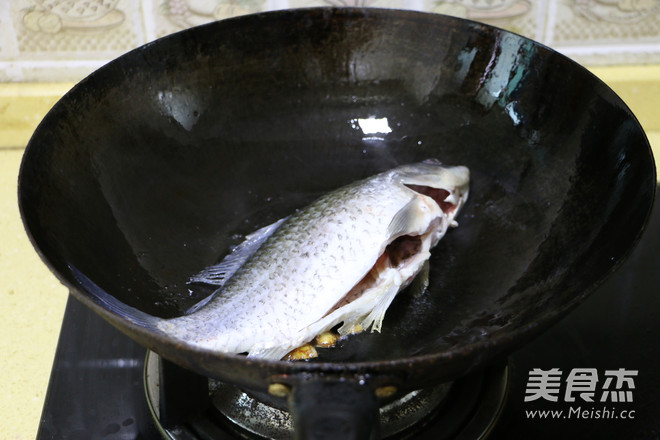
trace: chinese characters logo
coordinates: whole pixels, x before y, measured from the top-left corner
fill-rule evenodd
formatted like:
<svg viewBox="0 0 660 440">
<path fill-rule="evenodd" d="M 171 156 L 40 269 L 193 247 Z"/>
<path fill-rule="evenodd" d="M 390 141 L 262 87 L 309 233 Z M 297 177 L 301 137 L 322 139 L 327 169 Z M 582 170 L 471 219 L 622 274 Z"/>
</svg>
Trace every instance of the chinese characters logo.
<svg viewBox="0 0 660 440">
<path fill-rule="evenodd" d="M 573 368 L 565 377 L 562 371 L 557 368 L 546 370 L 534 368 L 529 373 L 524 399 L 525 403 L 541 399 L 553 402 L 558 402 L 560 398 L 565 402 L 574 402 L 578 399 L 585 402 L 633 402 L 634 379 L 638 374 L 638 370 L 629 370 L 621 368 L 617 370 L 605 370 L 603 374 L 599 376 L 597 368 Z"/>
</svg>

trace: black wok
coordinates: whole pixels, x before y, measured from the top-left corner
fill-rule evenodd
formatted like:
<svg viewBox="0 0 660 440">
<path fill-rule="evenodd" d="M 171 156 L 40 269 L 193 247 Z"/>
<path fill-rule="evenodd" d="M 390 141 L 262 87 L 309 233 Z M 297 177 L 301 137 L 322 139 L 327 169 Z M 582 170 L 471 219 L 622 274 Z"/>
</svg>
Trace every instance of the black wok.
<svg viewBox="0 0 660 440">
<path fill-rule="evenodd" d="M 624 259 L 640 236 L 650 211 L 655 189 L 655 170 L 651 151 L 641 127 L 624 103 L 604 84 L 576 63 L 528 39 L 488 26 L 445 16 L 377 9 L 309 9 L 251 15 L 186 30 L 137 49 L 102 67 L 67 93 L 46 116 L 29 142 L 20 172 L 19 199 L 25 226 L 40 256 L 75 296 L 129 336 L 183 367 L 258 392 L 277 382 L 292 388 L 293 415 L 307 413 L 310 390 L 339 387 L 339 396 L 354 392 L 374 406 L 373 390 L 402 392 L 461 376 L 514 349 L 552 324 L 587 296 Z M 459 218 L 460 227 L 449 232 L 431 257 L 429 291 L 402 291 L 386 315 L 382 332 L 349 337 L 333 350 L 322 350 L 318 360 L 297 363 L 249 360 L 239 355 L 224 355 L 190 348 L 111 312 L 99 298 L 97 288 L 140 310 L 161 317 L 174 317 L 211 292 L 208 288 L 186 284 L 189 277 L 222 257 L 244 235 L 291 213 L 326 191 L 389 168 L 433 156 L 448 164 L 466 164 L 472 171 L 471 197 Z M 365 133 L 360 119 L 385 118 L 390 132 Z"/>
</svg>

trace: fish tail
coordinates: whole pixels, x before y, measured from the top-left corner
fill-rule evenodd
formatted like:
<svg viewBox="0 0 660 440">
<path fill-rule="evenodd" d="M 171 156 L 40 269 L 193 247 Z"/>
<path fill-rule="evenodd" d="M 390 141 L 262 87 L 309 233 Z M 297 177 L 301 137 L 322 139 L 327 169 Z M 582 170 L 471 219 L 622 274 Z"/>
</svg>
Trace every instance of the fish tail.
<svg viewBox="0 0 660 440">
<path fill-rule="evenodd" d="M 90 295 L 96 303 L 100 305 L 105 309 L 128 320 L 137 325 L 150 329 L 158 329 L 160 324 L 164 319 L 146 313 L 124 303 L 119 300 L 105 291 L 74 266 L 70 264 L 68 264 L 71 273 L 78 282 L 80 287 Z"/>
</svg>

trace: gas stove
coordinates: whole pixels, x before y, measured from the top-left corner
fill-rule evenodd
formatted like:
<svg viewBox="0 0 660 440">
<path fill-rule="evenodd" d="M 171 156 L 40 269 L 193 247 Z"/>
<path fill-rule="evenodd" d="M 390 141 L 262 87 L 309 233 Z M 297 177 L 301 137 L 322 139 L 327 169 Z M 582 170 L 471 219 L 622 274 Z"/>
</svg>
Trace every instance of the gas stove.
<svg viewBox="0 0 660 440">
<path fill-rule="evenodd" d="M 657 288 L 660 284 L 657 257 L 660 253 L 660 213 L 655 209 L 642 240 L 624 264 L 581 305 L 548 331 L 503 359 L 498 359 L 483 370 L 449 383 L 406 395 L 380 408 L 381 435 L 388 438 L 445 439 L 554 439 L 564 436 L 587 439 L 660 439 L 660 374 L 656 371 L 660 361 L 660 298 Z M 37 439 L 214 439 L 291 437 L 290 419 L 286 410 L 269 404 L 268 399 L 248 394 L 230 385 L 207 379 L 181 369 L 150 352 L 116 330 L 71 296 L 67 305 Z"/>
</svg>

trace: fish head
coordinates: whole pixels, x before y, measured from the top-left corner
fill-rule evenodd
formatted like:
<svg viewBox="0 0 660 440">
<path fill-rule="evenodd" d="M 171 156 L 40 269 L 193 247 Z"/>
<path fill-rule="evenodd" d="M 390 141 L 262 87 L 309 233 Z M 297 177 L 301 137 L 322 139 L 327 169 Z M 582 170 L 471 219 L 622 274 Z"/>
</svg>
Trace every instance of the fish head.
<svg viewBox="0 0 660 440">
<path fill-rule="evenodd" d="M 400 184 L 414 191 L 430 197 L 439 205 L 442 210 L 453 218 L 463 205 L 467 199 L 469 192 L 470 171 L 466 166 L 445 166 L 436 159 L 428 159 L 422 162 L 403 165 L 392 170 L 392 178 Z"/>
<path fill-rule="evenodd" d="M 400 236 L 418 237 L 424 244 L 423 248 L 430 249 L 443 237 L 448 227 L 454 227 L 459 225 L 454 219 L 466 201 L 469 193 L 469 169 L 464 166 L 445 166 L 437 160 L 433 159 L 417 163 L 409 164 L 392 169 L 388 177 L 394 185 L 401 187 L 410 197 L 409 201 L 393 218 L 388 228 L 391 243 Z"/>
</svg>

